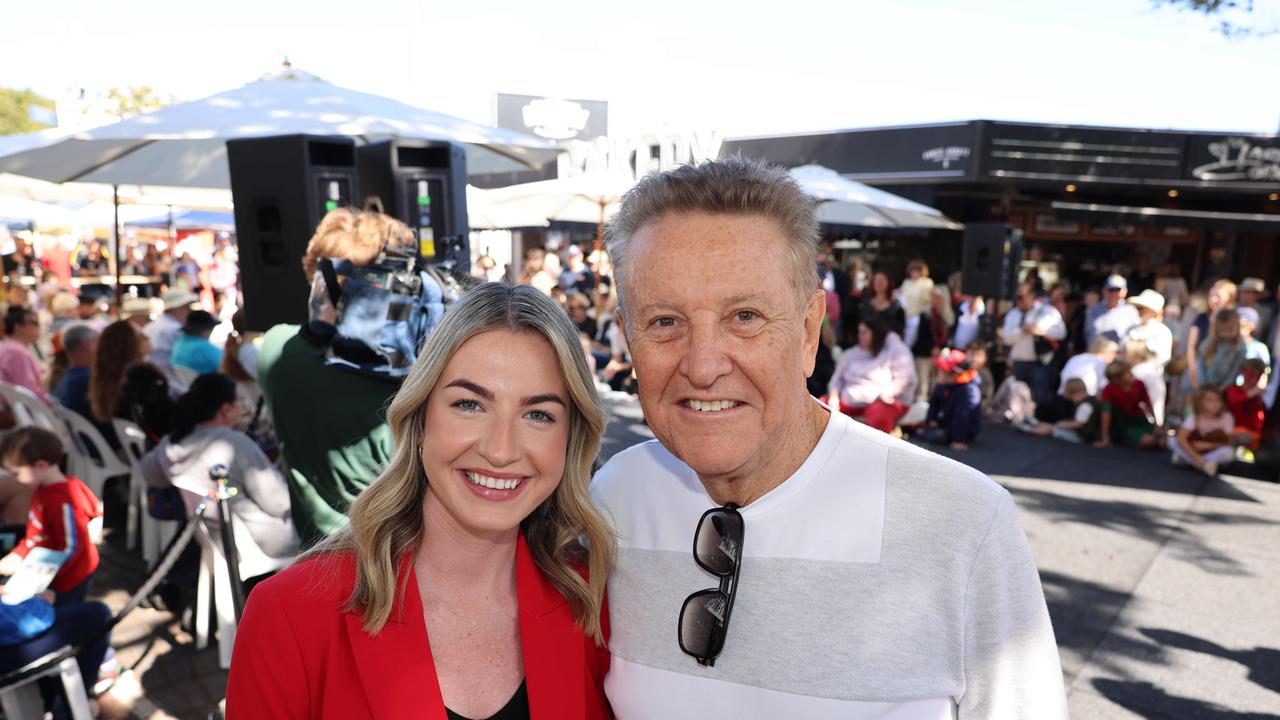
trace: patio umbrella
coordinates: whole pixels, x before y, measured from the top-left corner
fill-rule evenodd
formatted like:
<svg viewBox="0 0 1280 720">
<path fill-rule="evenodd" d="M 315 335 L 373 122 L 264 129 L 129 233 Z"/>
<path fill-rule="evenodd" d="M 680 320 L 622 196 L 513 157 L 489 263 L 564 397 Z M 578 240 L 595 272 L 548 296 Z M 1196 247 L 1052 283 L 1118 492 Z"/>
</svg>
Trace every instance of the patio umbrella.
<svg viewBox="0 0 1280 720">
<path fill-rule="evenodd" d="M 52 136 L 40 146 L 17 150 L 0 157 L 0 171 L 61 183 L 70 181 L 124 185 L 217 188 L 230 187 L 224 144 L 227 139 L 286 134 L 344 135 L 373 140 L 395 137 L 447 140 L 466 144 L 469 170 L 474 173 L 502 172 L 540 167 L 561 152 L 559 147 L 540 138 L 486 126 L 375 95 L 342 88 L 286 65 L 283 70 L 267 75 L 240 88 L 195 101 L 177 104 L 59 140 Z"/>
<path fill-rule="evenodd" d="M 500 188 L 489 191 L 488 198 L 494 206 L 514 209 L 538 215 L 549 221 L 597 223 L 597 244 L 601 242 L 604 223 L 617 209 L 623 194 L 635 184 L 635 179 L 620 173 L 597 172 Z"/>
<path fill-rule="evenodd" d="M 819 165 L 811 164 L 792 169 L 791 173 L 807 194 L 822 201 L 818 209 L 819 220 L 824 223 L 887 228 L 962 229 L 963 225 L 952 220 L 933 208 L 844 177 L 835 171 Z"/>
<path fill-rule="evenodd" d="M 500 207 L 491 200 L 489 191 L 467 185 L 467 201 L 468 223 L 472 230 L 490 230 L 520 228 L 545 227 L 549 224 L 546 218 L 535 212 L 531 212 L 517 207 Z"/>
</svg>

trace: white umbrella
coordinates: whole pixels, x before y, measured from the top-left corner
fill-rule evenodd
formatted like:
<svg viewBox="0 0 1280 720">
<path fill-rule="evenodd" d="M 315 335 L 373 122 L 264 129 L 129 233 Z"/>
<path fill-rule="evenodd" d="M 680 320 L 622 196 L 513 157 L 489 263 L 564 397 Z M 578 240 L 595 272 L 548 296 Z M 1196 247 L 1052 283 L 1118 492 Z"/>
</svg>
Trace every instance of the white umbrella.
<svg viewBox="0 0 1280 720">
<path fill-rule="evenodd" d="M 489 198 L 494 206 L 515 209 L 540 216 L 550 221 L 597 223 L 597 243 L 601 242 L 605 220 L 617 211 L 621 198 L 636 183 L 632 177 L 620 173 L 596 172 L 499 188 L 489 192 Z"/>
<path fill-rule="evenodd" d="M 545 227 L 549 224 L 546 218 L 535 212 L 531 212 L 517 207 L 505 207 L 494 204 L 490 197 L 490 191 L 467 185 L 468 224 L 472 230 L 491 230 L 536 227 Z"/>
<path fill-rule="evenodd" d="M 29 222 L 37 226 L 45 226 L 64 227 L 72 225 L 74 221 L 74 212 L 55 205 L 19 197 L 10 197 L 0 196 L 0 224 L 5 224 L 5 221 Z"/>
<path fill-rule="evenodd" d="M 510 186 L 489 191 L 489 199 L 493 204 L 534 212 L 551 221 L 599 223 L 615 212 L 623 194 L 635 184 L 635 179 L 619 173 L 598 172 Z"/>
<path fill-rule="evenodd" d="M 826 223 L 873 227 L 962 229 L 963 225 L 948 218 L 936 209 L 843 177 L 834 170 L 814 164 L 793 168 L 790 172 L 807 194 L 822 201 L 818 209 L 819 221 Z"/>
<path fill-rule="evenodd" d="M 245 86 L 203 99 L 179 104 L 0 157 L 0 171 L 58 182 L 78 181 L 122 185 L 218 188 L 230 187 L 224 141 L 234 138 L 287 134 L 346 135 L 372 140 L 394 137 L 449 140 L 467 145 L 469 171 L 473 173 L 499 172 L 539 167 L 559 154 L 561 148 L 543 139 L 507 130 L 488 127 L 379 96 L 342 88 L 287 66 Z"/>
</svg>

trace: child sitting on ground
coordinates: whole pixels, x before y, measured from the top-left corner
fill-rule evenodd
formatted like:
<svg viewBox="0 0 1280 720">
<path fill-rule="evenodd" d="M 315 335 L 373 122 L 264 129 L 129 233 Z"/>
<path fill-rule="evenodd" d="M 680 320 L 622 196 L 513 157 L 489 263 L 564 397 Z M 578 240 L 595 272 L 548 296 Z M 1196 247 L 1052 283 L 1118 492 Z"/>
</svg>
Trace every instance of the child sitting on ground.
<svg viewBox="0 0 1280 720">
<path fill-rule="evenodd" d="M 1239 384 L 1227 387 L 1223 392 L 1226 403 L 1234 420 L 1234 430 L 1233 439 L 1234 443 L 1251 452 L 1259 446 L 1265 415 L 1265 406 L 1262 396 L 1265 390 L 1264 380 L 1268 368 L 1263 360 L 1256 358 L 1249 358 L 1242 364 Z"/>
<path fill-rule="evenodd" d="M 1211 477 L 1216 476 L 1219 464 L 1230 461 L 1234 454 L 1231 438 L 1235 423 L 1221 392 L 1211 387 L 1201 387 L 1192 397 L 1193 413 L 1183 421 L 1171 445 L 1173 464 L 1179 464 L 1185 462 L 1201 470 Z"/>
<path fill-rule="evenodd" d="M 0 439 L 0 464 L 14 473 L 18 481 L 34 488 L 25 536 L 14 549 L 0 561 L 0 575 L 14 575 L 32 549 L 43 548 L 62 555 L 60 566 L 50 585 L 56 593 L 56 606 L 86 600 L 99 560 L 97 548 L 90 538 L 89 522 L 101 515 L 101 503 L 88 487 L 77 478 L 64 475 L 58 464 L 64 456 L 63 444 L 53 432 L 29 426 L 14 430 Z"/>
<path fill-rule="evenodd" d="M 949 444 L 953 450 L 965 451 L 980 432 L 981 422 L 981 391 L 976 380 L 979 370 L 970 366 L 963 351 L 943 348 L 933 360 L 935 366 L 940 372 L 939 380 L 931 391 L 925 429 L 921 437 L 927 442 L 939 444 Z"/>
<path fill-rule="evenodd" d="M 1054 423 L 1040 422 L 1023 423 L 1017 426 L 1021 430 L 1037 436 L 1054 438 L 1074 443 L 1092 442 L 1097 436 L 1101 420 L 1101 405 L 1098 399 L 1089 395 L 1086 384 L 1082 378 L 1069 378 L 1064 387 L 1062 396 L 1070 405 L 1067 418 Z"/>
<path fill-rule="evenodd" d="M 1162 445 L 1162 439 L 1156 431 L 1150 398 L 1144 384 L 1133 376 L 1129 363 L 1122 360 L 1117 360 L 1107 365 L 1106 374 L 1108 384 L 1101 394 L 1101 418 L 1100 437 L 1094 444 L 1098 447 L 1107 447 L 1114 443 L 1145 449 L 1150 449 Z"/>
</svg>

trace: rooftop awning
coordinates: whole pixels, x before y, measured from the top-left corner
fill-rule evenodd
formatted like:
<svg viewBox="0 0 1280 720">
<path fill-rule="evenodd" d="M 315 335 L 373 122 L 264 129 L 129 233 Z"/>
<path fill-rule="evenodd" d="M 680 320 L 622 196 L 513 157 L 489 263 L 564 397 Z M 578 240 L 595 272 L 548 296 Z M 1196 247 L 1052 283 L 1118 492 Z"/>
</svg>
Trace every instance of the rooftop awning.
<svg viewBox="0 0 1280 720">
<path fill-rule="evenodd" d="M 1190 210 L 1136 206 L 1128 206 L 1056 201 L 1051 205 L 1059 218 L 1087 220 L 1102 215 L 1138 222 L 1149 222 L 1169 225 L 1263 223 L 1280 228 L 1280 214 L 1248 213 Z"/>
</svg>

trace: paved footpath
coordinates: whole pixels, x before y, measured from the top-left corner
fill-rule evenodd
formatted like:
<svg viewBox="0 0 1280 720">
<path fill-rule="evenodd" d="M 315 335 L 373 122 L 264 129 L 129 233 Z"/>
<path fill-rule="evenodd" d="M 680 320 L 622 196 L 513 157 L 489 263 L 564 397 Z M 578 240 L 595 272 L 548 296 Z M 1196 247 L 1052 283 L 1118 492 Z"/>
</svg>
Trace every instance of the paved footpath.
<svg viewBox="0 0 1280 720">
<path fill-rule="evenodd" d="M 1280 717 L 1280 484 L 1229 477 L 1214 481 L 1184 468 L 1171 467 L 1165 454 L 1085 447 L 1020 435 L 1004 427 L 988 427 L 974 449 L 964 454 L 945 452 L 991 475 L 1014 495 L 1039 567 L 1059 643 L 1073 717 L 1086 720 L 1227 718 L 1249 720 Z M 225 694 L 226 673 L 217 668 L 216 646 L 197 653 L 191 639 L 165 613 L 141 609 L 116 630 L 114 642 L 126 664 L 135 664 L 144 699 L 135 711 L 139 718 L 206 718 Z M 111 539 L 98 591 L 117 609 L 144 575 L 141 564 Z M 601 453 L 606 457 L 651 435 L 634 401 L 610 403 L 614 416 Z"/>
</svg>

